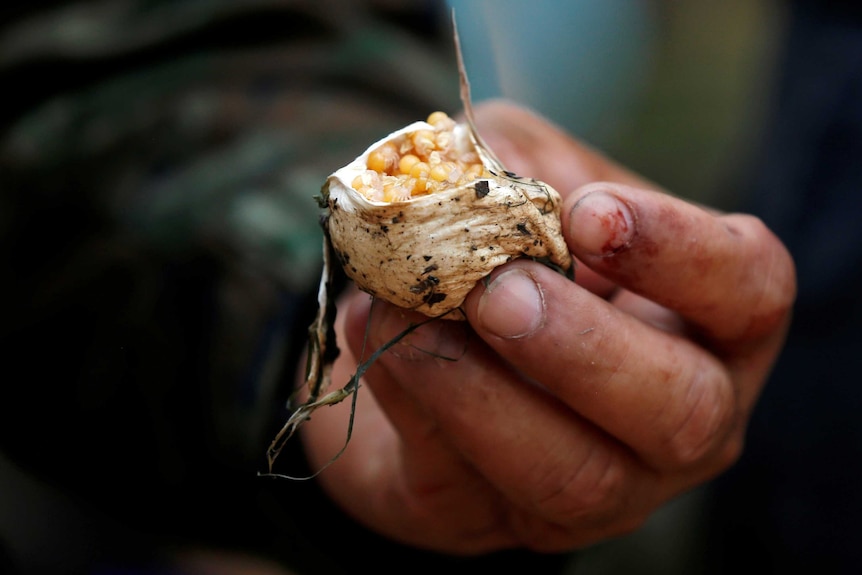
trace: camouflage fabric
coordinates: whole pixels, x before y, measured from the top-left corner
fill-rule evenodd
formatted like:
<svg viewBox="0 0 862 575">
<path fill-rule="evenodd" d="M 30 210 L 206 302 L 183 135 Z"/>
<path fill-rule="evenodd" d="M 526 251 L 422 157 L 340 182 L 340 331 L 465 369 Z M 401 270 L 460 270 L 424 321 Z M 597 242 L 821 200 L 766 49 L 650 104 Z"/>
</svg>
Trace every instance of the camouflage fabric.
<svg viewBox="0 0 862 575">
<path fill-rule="evenodd" d="M 104 216 L 138 238 L 173 247 L 206 237 L 232 246 L 293 287 L 307 288 L 317 261 L 314 195 L 327 174 L 356 155 L 372 139 L 433 109 L 457 107 L 455 78 L 438 45 L 423 45 L 411 36 L 371 18 L 360 2 L 237 1 L 208 2 L 81 2 L 25 18 L 0 36 L 0 74 L 6 75 L 8 126 L 0 141 L 0 164 L 16 190 L 94 202 Z"/>
<path fill-rule="evenodd" d="M 47 10 L 20 13 L 0 34 L 0 74 L 9 99 L 0 140 L 0 166 L 4 194 L 3 225 L 9 257 L 31 273 L 10 279 L 17 305 L 29 321 L 68 296 L 67 286 L 93 280 L 107 268 L 126 267 L 158 284 L 166 263 L 210 256 L 222 268 L 214 286 L 213 329 L 217 331 L 206 377 L 223 388 L 225 407 L 259 402 L 266 388 L 261 351 L 268 323 L 282 311 L 284 297 L 304 293 L 316 286 L 321 248 L 316 195 L 327 174 L 356 156 L 370 141 L 435 109 L 457 110 L 457 81 L 445 45 L 434 35 L 441 23 L 440 12 L 420 13 L 395 3 L 384 9 L 356 2 L 220 1 L 141 2 L 131 0 L 70 3 Z M 125 313 L 139 313 L 129 320 L 143 323 L 160 301 L 157 284 L 143 289 L 138 281 L 127 287 Z M 383 19 L 416 18 L 426 29 L 424 38 L 387 24 Z M 260 414 L 247 412 L 227 434 L 236 438 L 253 430 Z M 141 270 L 141 252 L 156 266 Z M 261 448 L 258 434 L 252 433 L 251 445 Z"/>
</svg>

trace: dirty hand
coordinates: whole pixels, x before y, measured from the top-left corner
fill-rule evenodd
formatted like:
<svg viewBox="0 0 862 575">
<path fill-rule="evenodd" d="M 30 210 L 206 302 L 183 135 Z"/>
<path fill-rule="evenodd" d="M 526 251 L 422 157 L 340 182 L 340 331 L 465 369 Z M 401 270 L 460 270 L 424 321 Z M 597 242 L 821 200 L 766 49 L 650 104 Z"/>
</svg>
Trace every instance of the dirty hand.
<svg viewBox="0 0 862 575">
<path fill-rule="evenodd" d="M 748 418 L 784 339 L 795 294 L 794 266 L 785 248 L 759 220 L 748 215 L 715 213 L 673 197 L 582 146 L 533 114 L 500 101 L 477 107 L 479 131 L 511 171 L 546 181 L 563 194 L 562 219 L 566 241 L 578 261 L 577 284 L 541 264 L 523 259 L 502 266 L 473 290 L 463 306 L 469 322 L 436 321 L 426 324 L 381 356 L 366 374 L 359 393 L 353 436 L 344 454 L 318 477 L 327 491 L 350 514 L 373 529 L 400 541 L 442 552 L 468 554 L 518 546 L 544 551 L 570 550 L 627 532 L 639 526 L 660 504 L 726 470 L 741 453 Z M 366 357 L 409 325 L 425 318 L 354 292 L 340 301 L 338 331 L 342 352 L 332 383 L 341 386 L 356 370 L 356 357 Z M 343 446 L 350 401 L 318 411 L 301 432 L 312 466 L 321 467 Z"/>
</svg>

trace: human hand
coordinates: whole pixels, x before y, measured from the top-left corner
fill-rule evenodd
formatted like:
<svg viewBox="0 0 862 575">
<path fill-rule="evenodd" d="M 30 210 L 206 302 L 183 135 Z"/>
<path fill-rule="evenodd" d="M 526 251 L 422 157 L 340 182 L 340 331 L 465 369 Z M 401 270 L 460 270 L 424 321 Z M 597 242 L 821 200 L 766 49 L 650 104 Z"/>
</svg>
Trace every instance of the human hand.
<svg viewBox="0 0 862 575">
<path fill-rule="evenodd" d="M 636 529 L 659 505 L 730 467 L 741 452 L 748 418 L 785 337 L 795 293 L 794 266 L 785 248 L 759 220 L 747 215 L 715 213 L 671 196 L 567 137 L 543 120 L 509 104 L 494 102 L 476 108 L 479 131 L 511 171 L 546 181 L 563 194 L 562 222 L 567 243 L 579 262 L 576 284 L 541 264 L 523 258 L 500 267 L 473 290 L 463 306 L 469 323 L 441 320 L 427 323 L 380 357 L 366 373 L 357 403 L 352 439 L 344 454 L 318 477 L 326 490 L 347 512 L 376 531 L 413 545 L 459 555 L 519 546 L 545 551 L 571 550 Z M 334 386 L 347 381 L 356 369 L 356 357 L 366 357 L 408 326 L 425 318 L 354 292 L 340 301 L 337 326 L 342 352 L 333 375 Z M 323 467 L 344 443 L 350 404 L 344 403 L 317 411 L 301 432 L 312 466 Z"/>
</svg>

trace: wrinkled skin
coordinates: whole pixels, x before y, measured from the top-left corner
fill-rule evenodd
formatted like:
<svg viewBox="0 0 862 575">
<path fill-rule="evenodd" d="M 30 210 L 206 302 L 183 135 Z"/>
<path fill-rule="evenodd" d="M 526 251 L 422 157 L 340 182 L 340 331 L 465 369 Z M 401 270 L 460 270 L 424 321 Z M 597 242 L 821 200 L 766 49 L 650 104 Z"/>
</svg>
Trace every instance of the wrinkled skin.
<svg viewBox="0 0 862 575">
<path fill-rule="evenodd" d="M 345 511 L 376 531 L 410 544 L 453 554 L 471 554 L 518 546 L 544 551 L 571 550 L 634 530 L 661 504 L 729 468 L 742 451 L 747 421 L 785 336 L 795 295 L 795 268 L 784 246 L 758 219 L 747 215 L 716 213 L 675 198 L 579 144 L 537 116 L 501 101 L 476 107 L 479 131 L 511 171 L 545 180 L 564 195 L 562 224 L 568 246 L 578 261 L 576 284 L 538 263 L 519 259 L 496 269 L 488 282 L 477 284 L 463 306 L 470 323 L 433 321 L 381 356 L 366 375 L 358 400 L 355 428 L 346 452 L 318 478 Z M 343 352 L 334 372 L 334 385 L 342 385 L 354 373 L 371 311 L 365 358 L 419 316 L 351 291 L 339 304 L 338 336 Z M 343 444 L 350 404 L 320 409 L 303 429 L 303 440 L 313 466 L 323 466 Z"/>
</svg>

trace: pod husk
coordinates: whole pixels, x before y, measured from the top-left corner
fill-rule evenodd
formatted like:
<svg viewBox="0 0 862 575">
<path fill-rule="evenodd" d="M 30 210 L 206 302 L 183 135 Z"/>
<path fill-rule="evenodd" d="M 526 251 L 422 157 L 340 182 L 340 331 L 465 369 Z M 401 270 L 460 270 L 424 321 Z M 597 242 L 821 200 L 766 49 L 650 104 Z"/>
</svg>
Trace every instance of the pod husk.
<svg viewBox="0 0 862 575">
<path fill-rule="evenodd" d="M 519 177 L 507 170 L 481 138 L 474 124 L 468 83 L 457 34 L 455 38 L 461 85 L 461 98 L 467 121 L 456 128 L 457 146 L 473 148 L 492 177 L 475 180 L 460 186 L 394 203 L 371 201 L 351 186 L 354 178 L 366 170 L 367 155 L 382 144 L 419 129 L 435 129 L 425 122 L 417 122 L 393 133 L 372 145 L 351 163 L 330 175 L 322 189 L 322 205 L 328 210 L 324 222 L 333 248 L 345 272 L 361 290 L 400 307 L 418 311 L 430 317 L 465 318 L 459 308 L 472 288 L 495 268 L 517 257 L 529 257 L 544 261 L 571 275 L 573 271 L 573 261 L 561 231 L 559 192 L 541 181 Z"/>
</svg>

